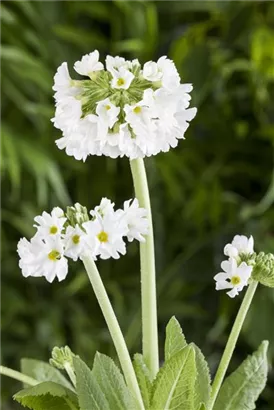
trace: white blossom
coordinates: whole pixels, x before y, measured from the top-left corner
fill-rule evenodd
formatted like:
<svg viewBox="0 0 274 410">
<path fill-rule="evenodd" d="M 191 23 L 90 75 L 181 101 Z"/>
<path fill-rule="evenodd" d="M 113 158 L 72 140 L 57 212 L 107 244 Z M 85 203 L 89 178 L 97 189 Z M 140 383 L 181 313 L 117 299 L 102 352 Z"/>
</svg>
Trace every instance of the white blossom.
<svg viewBox="0 0 274 410">
<path fill-rule="evenodd" d="M 72 84 L 72 80 L 69 74 L 68 67 L 66 62 L 63 62 L 58 68 L 56 73 L 54 77 L 54 83 L 53 87 L 52 87 L 55 92 L 55 98 L 60 100 L 62 98 L 75 95 L 79 92 L 78 88 L 73 86 Z"/>
<path fill-rule="evenodd" d="M 143 73 L 142 71 L 143 76 L 146 80 L 154 82 L 159 81 L 160 81 L 163 75 L 164 74 L 160 71 L 157 63 L 152 61 L 151 61 L 144 63 Z"/>
<path fill-rule="evenodd" d="M 111 86 L 116 89 L 122 89 L 126 90 L 130 87 L 131 83 L 134 78 L 134 74 L 132 73 L 128 70 L 122 67 L 118 69 L 120 70 L 114 71 L 112 71 L 112 75 Z"/>
<path fill-rule="evenodd" d="M 236 261 L 233 257 L 229 260 L 222 262 L 221 267 L 224 270 L 216 275 L 215 275 L 214 279 L 216 282 L 216 290 L 232 289 L 226 293 L 232 298 L 239 294 L 239 292 L 243 290 L 244 287 L 248 285 L 248 282 L 251 276 L 252 271 L 252 267 L 243 262 L 238 266 Z"/>
<path fill-rule="evenodd" d="M 30 242 L 24 238 L 19 241 L 17 250 L 20 258 L 19 263 L 19 267 L 21 268 L 23 276 L 26 277 L 30 276 L 37 277 L 43 276 L 50 282 L 52 282 L 56 276 L 60 282 L 62 280 L 67 276 L 68 270 L 68 265 L 67 260 L 64 256 L 63 244 L 59 236 L 48 237 L 44 239 L 36 235 Z"/>
<path fill-rule="evenodd" d="M 123 256 L 126 252 L 126 246 L 123 237 L 126 236 L 128 229 L 126 223 L 122 220 L 112 213 L 108 213 L 102 217 L 99 215 L 93 220 L 83 223 L 83 227 L 90 238 L 96 238 L 98 243 L 98 247 L 97 254 L 103 259 L 107 259 L 111 258 L 118 259 L 121 253 Z"/>
<path fill-rule="evenodd" d="M 75 71 L 81 75 L 88 76 L 89 76 L 94 72 L 103 70 L 104 68 L 103 64 L 99 61 L 99 54 L 98 50 L 95 50 L 95 51 L 88 54 L 84 55 L 80 61 L 76 61 L 74 65 L 74 67 Z"/>
<path fill-rule="evenodd" d="M 131 242 L 135 239 L 141 242 L 145 242 L 144 235 L 148 235 L 148 229 L 147 210 L 139 207 L 139 203 L 136 198 L 133 200 L 129 200 L 124 202 L 124 217 L 126 221 L 128 227 L 127 238 Z"/>
<path fill-rule="evenodd" d="M 252 236 L 249 237 L 249 238 L 243 235 L 235 235 L 233 239 L 231 244 L 227 244 L 224 249 L 224 254 L 229 257 L 238 259 L 237 258 L 242 254 L 246 254 L 244 255 L 252 254 L 254 251 L 254 240 Z"/>
<path fill-rule="evenodd" d="M 61 208 L 57 207 L 55 207 L 50 214 L 44 211 L 41 215 L 35 217 L 34 220 L 37 224 L 33 226 L 37 228 L 37 235 L 44 239 L 45 238 L 61 235 L 63 227 L 65 222 L 66 222 L 66 217 L 64 216 L 64 212 Z"/>
<path fill-rule="evenodd" d="M 64 235 L 63 234 L 64 248 L 64 255 L 70 258 L 75 261 L 79 258 L 81 258 L 86 255 L 90 255 L 91 257 L 95 257 L 97 250 L 98 244 L 96 240 L 89 237 L 87 235 L 78 225 L 74 226 L 76 227 L 68 226 Z"/>
</svg>

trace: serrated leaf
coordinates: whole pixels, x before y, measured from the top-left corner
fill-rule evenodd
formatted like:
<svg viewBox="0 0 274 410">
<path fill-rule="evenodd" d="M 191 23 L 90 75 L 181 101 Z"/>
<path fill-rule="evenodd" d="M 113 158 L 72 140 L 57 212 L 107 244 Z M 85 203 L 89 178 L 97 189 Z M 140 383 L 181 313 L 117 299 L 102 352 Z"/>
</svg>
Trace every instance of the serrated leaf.
<svg viewBox="0 0 274 410">
<path fill-rule="evenodd" d="M 125 383 L 124 379 L 119 369 L 115 364 L 113 360 L 107 356 L 97 352 L 95 356 L 92 372 L 107 400 L 111 409 L 116 410 L 122 410 L 126 409 L 131 410 L 137 409 L 136 408 L 135 402 L 128 388 Z"/>
<path fill-rule="evenodd" d="M 144 404 L 145 408 L 149 408 L 150 404 L 150 399 L 152 388 L 152 383 L 150 379 L 150 374 L 148 369 L 145 363 L 142 355 L 137 353 L 134 356 L 133 364 L 137 379 L 140 389 Z"/>
<path fill-rule="evenodd" d="M 181 327 L 179 323 L 175 317 L 173 316 L 168 323 L 167 327 L 166 328 L 165 351 L 165 361 L 169 360 L 172 356 L 187 346 L 187 343 L 182 331 Z"/>
<path fill-rule="evenodd" d="M 268 341 L 263 341 L 257 351 L 247 358 L 225 381 L 221 388 L 216 402 L 214 406 L 214 410 L 252 410 L 256 408 L 255 403 L 265 386 L 267 378 L 267 372 L 268 368 L 267 363 L 267 355 Z"/>
<path fill-rule="evenodd" d="M 73 360 L 75 370 L 76 378 L 76 389 L 78 396 L 81 410 L 111 410 L 107 400 L 94 375 L 87 365 L 78 357 L 74 357 Z"/>
<path fill-rule="evenodd" d="M 199 347 L 193 343 L 189 344 L 194 348 L 195 352 L 195 360 L 197 375 L 195 382 L 195 398 L 194 405 L 195 409 L 205 409 L 209 402 L 211 391 L 211 380 L 209 368 L 206 360 L 204 356 Z"/>
<path fill-rule="evenodd" d="M 14 399 L 22 405 L 29 408 L 33 410 L 75 410 L 79 409 L 77 397 L 72 391 L 61 385 L 53 382 L 44 382 L 37 385 L 20 391 L 13 396 Z"/>
<path fill-rule="evenodd" d="M 21 358 L 21 372 L 41 382 L 46 381 L 50 381 L 55 382 L 61 385 L 74 391 L 74 389 L 70 382 L 66 379 L 60 371 L 49 364 L 45 362 L 37 360 L 26 358 Z"/>
<path fill-rule="evenodd" d="M 194 410 L 194 392 L 196 375 L 195 356 L 195 349 L 191 346 L 187 346 L 169 359 L 160 370 L 153 384 L 153 391 L 151 405 L 151 410 L 157 410 L 161 409 L 168 410 L 180 408 L 187 410 Z"/>
</svg>

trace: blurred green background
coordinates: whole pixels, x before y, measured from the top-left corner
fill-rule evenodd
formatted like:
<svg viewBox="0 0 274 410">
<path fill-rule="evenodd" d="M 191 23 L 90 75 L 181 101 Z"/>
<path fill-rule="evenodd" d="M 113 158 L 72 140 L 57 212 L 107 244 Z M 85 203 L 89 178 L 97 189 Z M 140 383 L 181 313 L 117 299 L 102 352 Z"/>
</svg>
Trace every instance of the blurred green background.
<svg viewBox="0 0 274 410">
<path fill-rule="evenodd" d="M 16 246 L 20 237 L 33 235 L 33 217 L 55 206 L 65 207 L 77 201 L 91 209 L 106 195 L 119 205 L 134 194 L 127 159 L 90 158 L 84 163 L 75 160 L 57 149 L 54 142 L 61 134 L 50 123 L 54 110 L 52 86 L 54 73 L 61 62 L 67 61 L 70 66 L 84 54 L 99 49 L 102 58 L 109 54 L 137 58 L 142 62 L 167 55 L 175 61 L 183 82 L 191 82 L 194 86 L 192 105 L 198 107 L 198 114 L 177 149 L 146 160 L 154 215 L 156 243 L 160 339 L 162 357 L 165 325 L 172 315 L 176 315 L 188 339 L 195 342 L 202 348 L 214 373 L 242 297 L 231 300 L 223 293 L 215 292 L 213 277 L 220 269 L 223 247 L 237 233 L 254 234 L 256 250 L 274 251 L 274 171 L 273 166 L 274 120 L 274 6 L 272 2 L 118 1 L 42 1 L 3 1 L 1 5 L 2 43 L 2 165 L 2 364 L 19 369 L 21 356 L 47 360 L 53 346 L 66 344 L 91 364 L 96 350 L 115 355 L 109 334 L 81 263 L 73 264 L 65 282 L 49 284 L 43 279 L 24 279 L 19 271 Z M 129 244 L 127 255 L 119 260 L 100 261 L 98 265 L 132 354 L 141 350 L 138 245 Z M 231 371 L 264 339 L 271 340 L 270 365 L 274 357 L 274 290 L 260 287 L 258 291 L 231 365 Z M 3 409 L 17 409 L 10 397 L 21 385 L 3 377 L 2 384 Z M 258 403 L 258 410 L 274 409 L 273 373 L 270 369 L 268 385 Z"/>
</svg>

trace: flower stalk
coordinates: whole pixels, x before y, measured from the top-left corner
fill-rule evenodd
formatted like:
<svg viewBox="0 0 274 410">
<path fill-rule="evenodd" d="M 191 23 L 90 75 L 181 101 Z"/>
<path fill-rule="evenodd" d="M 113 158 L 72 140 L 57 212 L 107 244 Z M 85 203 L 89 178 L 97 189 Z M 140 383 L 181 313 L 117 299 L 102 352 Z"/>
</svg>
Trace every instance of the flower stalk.
<svg viewBox="0 0 274 410">
<path fill-rule="evenodd" d="M 146 237 L 146 241 L 140 243 L 141 280 L 142 315 L 143 353 L 144 359 L 150 371 L 152 379 L 155 377 L 159 369 L 158 337 L 157 314 L 156 286 L 155 263 L 154 243 L 152 217 L 149 192 L 145 167 L 143 159 L 139 158 L 130 161 L 131 170 L 134 184 L 136 198 L 138 199 L 140 206 L 146 209 L 149 226 L 149 233 Z"/>
<path fill-rule="evenodd" d="M 83 257 L 83 262 L 92 286 L 107 324 L 123 371 L 128 387 L 132 392 L 136 399 L 140 409 L 144 410 L 144 407 L 142 398 L 133 366 L 131 360 L 123 335 L 104 286 L 94 260 L 90 257 Z"/>
<path fill-rule="evenodd" d="M 26 375 L 22 373 L 9 368 L 4 366 L 0 366 L 0 374 L 4 375 L 21 382 L 30 385 L 28 386 L 33 386 L 39 384 L 40 382 L 33 378 Z"/>
<path fill-rule="evenodd" d="M 222 357 L 219 366 L 212 386 L 211 399 L 209 407 L 209 410 L 212 410 L 216 400 L 223 381 L 235 348 L 239 335 L 246 317 L 252 301 L 254 295 L 258 285 L 258 281 L 252 281 L 247 290 L 240 308 L 234 323 Z"/>
</svg>

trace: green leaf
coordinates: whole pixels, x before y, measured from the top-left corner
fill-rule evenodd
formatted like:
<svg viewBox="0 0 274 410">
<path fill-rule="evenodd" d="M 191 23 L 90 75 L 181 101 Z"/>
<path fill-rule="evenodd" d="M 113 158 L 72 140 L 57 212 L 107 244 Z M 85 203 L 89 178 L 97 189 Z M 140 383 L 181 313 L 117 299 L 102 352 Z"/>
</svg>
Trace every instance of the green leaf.
<svg viewBox="0 0 274 410">
<path fill-rule="evenodd" d="M 61 385 L 53 382 L 43 382 L 37 385 L 20 391 L 13 396 L 14 399 L 22 405 L 31 409 L 36 410 L 75 410 L 79 409 L 77 398 L 73 392 Z"/>
<path fill-rule="evenodd" d="M 195 357 L 195 349 L 191 346 L 187 346 L 169 359 L 160 370 L 153 384 L 153 389 L 151 406 L 151 410 L 166 409 L 164 410 L 179 408 L 186 410 L 194 410 L 194 394 L 196 374 Z"/>
<path fill-rule="evenodd" d="M 195 352 L 195 362 L 196 366 L 197 374 L 195 382 L 195 409 L 203 409 L 203 404 L 205 409 L 209 402 L 211 390 L 211 379 L 208 365 L 203 354 L 199 348 L 193 343 L 189 344 L 194 348 Z"/>
<path fill-rule="evenodd" d="M 21 358 L 21 372 L 37 380 L 42 382 L 46 381 L 50 381 L 55 382 L 73 391 L 74 389 L 70 382 L 66 379 L 60 371 L 49 364 L 45 362 L 37 360 L 26 358 Z"/>
<path fill-rule="evenodd" d="M 265 386 L 267 378 L 267 372 L 268 368 L 267 363 L 267 355 L 268 341 L 263 341 L 259 348 L 259 349 L 250 356 L 239 366 L 237 370 L 230 375 L 225 381 L 221 388 L 215 405 L 213 410 L 252 410 L 256 408 L 255 403 Z"/>
<path fill-rule="evenodd" d="M 73 361 L 75 370 L 76 378 L 76 390 L 79 398 L 79 402 L 81 410 L 111 410 L 107 400 L 94 375 L 87 365 L 78 357 L 74 357 Z"/>
<path fill-rule="evenodd" d="M 114 410 L 118 409 L 122 410 L 126 409 L 130 410 L 136 408 L 135 402 L 131 394 L 126 385 L 123 377 L 119 369 L 115 364 L 113 360 L 107 356 L 97 352 L 95 356 L 92 372 L 101 389 L 108 401 L 110 408 Z"/>
<path fill-rule="evenodd" d="M 150 404 L 150 399 L 152 388 L 152 383 L 150 379 L 150 374 L 148 369 L 145 363 L 142 355 L 137 353 L 134 356 L 133 364 L 137 379 L 141 392 L 145 408 L 149 408 Z"/>
<path fill-rule="evenodd" d="M 173 355 L 177 353 L 185 347 L 187 346 L 187 343 L 182 331 L 181 327 L 179 323 L 175 317 L 173 316 L 170 320 L 166 328 L 165 352 L 165 361 L 169 360 Z"/>
</svg>

